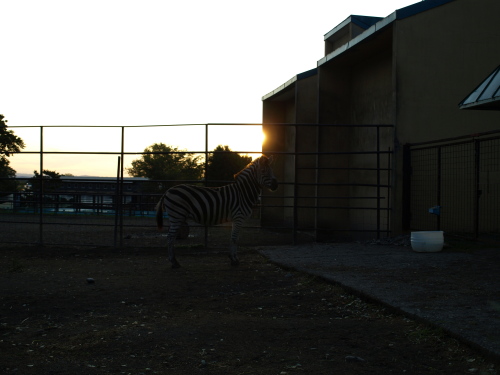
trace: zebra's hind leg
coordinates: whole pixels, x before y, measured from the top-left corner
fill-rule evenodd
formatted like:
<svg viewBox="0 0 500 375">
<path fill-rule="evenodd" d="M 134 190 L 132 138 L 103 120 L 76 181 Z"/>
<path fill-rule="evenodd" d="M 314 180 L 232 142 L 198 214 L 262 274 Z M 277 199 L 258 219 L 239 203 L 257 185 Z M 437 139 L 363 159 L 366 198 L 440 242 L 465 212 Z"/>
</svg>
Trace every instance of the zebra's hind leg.
<svg viewBox="0 0 500 375">
<path fill-rule="evenodd" d="M 239 259 L 237 255 L 237 251 L 238 247 L 236 243 L 231 242 L 230 249 L 230 254 L 229 256 L 231 261 L 231 265 L 234 266 L 238 266 L 239 264 Z"/>
<path fill-rule="evenodd" d="M 232 230 L 230 248 L 230 254 L 229 256 L 231 261 L 231 265 L 234 266 L 238 266 L 239 264 L 239 260 L 237 254 L 238 246 L 237 244 L 239 233 L 240 228 L 242 223 L 239 221 L 234 221 L 232 226 Z"/>
<path fill-rule="evenodd" d="M 172 268 L 180 268 L 180 265 L 176 259 L 175 254 L 174 248 L 175 240 L 175 233 L 173 236 L 169 233 L 167 237 L 167 244 L 168 256 L 169 260 L 171 263 Z"/>
</svg>

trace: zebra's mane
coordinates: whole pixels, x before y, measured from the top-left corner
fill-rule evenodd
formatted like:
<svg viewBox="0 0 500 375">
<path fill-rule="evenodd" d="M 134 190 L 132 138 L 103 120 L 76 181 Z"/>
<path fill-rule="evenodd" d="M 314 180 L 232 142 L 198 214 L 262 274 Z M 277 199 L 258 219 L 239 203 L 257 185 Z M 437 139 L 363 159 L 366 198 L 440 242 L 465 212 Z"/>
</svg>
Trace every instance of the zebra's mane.
<svg viewBox="0 0 500 375">
<path fill-rule="evenodd" d="M 251 162 L 243 169 L 234 175 L 234 179 L 237 180 L 240 175 L 246 171 L 247 171 L 254 168 L 256 168 L 254 167 L 262 162 L 264 163 L 268 162 L 268 158 L 264 155 L 262 155 L 262 156 L 256 159 Z"/>
</svg>

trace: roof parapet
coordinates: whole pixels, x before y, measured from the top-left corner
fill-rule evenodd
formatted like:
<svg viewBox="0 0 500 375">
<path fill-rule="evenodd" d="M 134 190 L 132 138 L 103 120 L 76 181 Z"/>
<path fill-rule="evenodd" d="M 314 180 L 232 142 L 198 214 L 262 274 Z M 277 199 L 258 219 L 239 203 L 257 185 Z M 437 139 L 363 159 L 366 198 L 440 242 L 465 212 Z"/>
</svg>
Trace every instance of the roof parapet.
<svg viewBox="0 0 500 375">
<path fill-rule="evenodd" d="M 262 101 L 263 101 L 275 95 L 288 87 L 293 84 L 297 81 L 303 79 L 313 76 L 317 74 L 317 67 L 302 73 L 300 73 L 293 77 L 289 80 L 274 90 L 270 92 L 262 97 Z"/>
<path fill-rule="evenodd" d="M 388 26 L 396 20 L 400 20 L 456 0 L 424 0 L 397 10 L 392 13 L 385 18 L 368 16 L 352 15 L 348 17 L 342 22 L 324 35 L 325 45 L 328 41 L 335 47 L 331 52 L 326 53 L 327 49 L 325 47 L 325 56 L 317 62 L 317 67 L 322 65 L 347 51 L 354 46 Z M 316 68 L 311 70 L 297 75 L 292 78 L 274 90 L 262 97 L 262 101 L 270 98 L 294 83 L 299 79 L 305 78 L 304 74 L 317 74 Z M 348 30 L 348 26 L 356 25 L 359 30 Z M 338 43 L 344 40 L 347 41 L 342 44 Z M 334 43 L 337 42 L 338 46 Z"/>
<path fill-rule="evenodd" d="M 397 10 L 384 18 L 380 18 L 371 26 L 361 33 L 333 51 L 329 53 L 317 62 L 318 67 L 329 61 L 348 50 L 360 42 L 371 36 L 377 32 L 388 26 L 395 21 L 403 19 L 456 0 L 424 0 L 419 2 Z M 326 41 L 327 36 L 331 37 L 332 33 L 338 32 L 350 22 L 352 21 L 353 17 L 363 17 L 366 19 L 370 18 L 374 20 L 378 17 L 356 16 L 351 16 L 344 21 L 324 36 Z"/>
</svg>

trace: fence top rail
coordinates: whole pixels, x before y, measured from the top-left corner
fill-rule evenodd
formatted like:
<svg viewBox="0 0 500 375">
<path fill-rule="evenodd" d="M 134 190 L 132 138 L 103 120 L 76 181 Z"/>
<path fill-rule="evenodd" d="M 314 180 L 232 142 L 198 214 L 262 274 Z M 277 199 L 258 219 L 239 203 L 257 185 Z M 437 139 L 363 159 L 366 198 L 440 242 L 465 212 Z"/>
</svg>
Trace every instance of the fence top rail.
<svg viewBox="0 0 500 375">
<path fill-rule="evenodd" d="M 500 130 L 493 130 L 491 131 L 478 133 L 474 133 L 466 135 L 454 137 L 440 139 L 415 143 L 408 143 L 407 145 L 410 147 L 429 146 L 433 145 L 437 146 L 440 144 L 444 144 L 456 141 L 460 141 L 465 142 L 483 138 L 485 137 L 497 135 L 493 138 L 500 138 Z"/>
<path fill-rule="evenodd" d="M 26 151 L 21 150 L 21 151 L 10 152 L 13 154 L 37 154 L 44 153 L 42 154 L 79 155 L 153 155 L 160 154 L 158 155 L 177 154 L 208 154 L 227 153 L 227 151 L 170 151 L 166 152 L 160 151 L 153 151 L 149 152 L 139 151 L 124 152 L 120 151 L 91 151 L 89 152 L 81 151 Z M 329 155 L 352 155 L 389 154 L 393 154 L 393 151 L 379 151 L 375 150 L 371 151 L 356 151 L 350 152 L 346 151 L 332 152 L 287 152 L 267 150 L 263 151 L 230 151 L 230 153 L 237 154 L 251 154 L 296 155 L 300 156 Z"/>
<path fill-rule="evenodd" d="M 366 128 L 392 128 L 395 126 L 392 124 L 331 124 L 325 123 L 327 124 L 319 123 L 262 123 L 261 125 L 266 126 L 268 125 L 273 126 L 305 126 L 338 127 L 349 127 L 353 128 L 357 127 Z"/>
<path fill-rule="evenodd" d="M 163 127 L 190 126 L 262 126 L 262 123 L 195 123 L 191 124 L 164 124 L 150 125 L 146 124 L 142 125 L 13 125 L 15 126 L 8 125 L 7 128 L 57 128 L 61 127 L 80 128 L 126 128 L 149 127 Z"/>
<path fill-rule="evenodd" d="M 91 151 L 87 152 L 83 151 L 18 151 L 10 153 L 14 154 L 41 154 L 39 153 L 48 154 L 87 155 L 150 155 L 157 154 L 161 155 L 174 154 L 208 154 L 223 153 L 228 151 L 173 151 L 165 152 L 161 151 L 157 152 L 156 151 L 152 152 L 136 151 L 127 152 L 115 151 Z M 263 151 L 230 151 L 230 153 L 245 154 L 261 154 Z"/>
<path fill-rule="evenodd" d="M 279 126 L 312 126 L 345 127 L 351 127 L 380 128 L 395 127 L 391 124 L 333 124 L 311 123 L 194 123 L 192 124 L 165 124 L 149 125 L 145 124 L 143 125 L 13 125 L 15 126 L 8 125 L 7 128 L 57 128 L 61 127 L 80 128 L 127 128 L 150 127 L 160 127 L 205 126 Z"/>
</svg>

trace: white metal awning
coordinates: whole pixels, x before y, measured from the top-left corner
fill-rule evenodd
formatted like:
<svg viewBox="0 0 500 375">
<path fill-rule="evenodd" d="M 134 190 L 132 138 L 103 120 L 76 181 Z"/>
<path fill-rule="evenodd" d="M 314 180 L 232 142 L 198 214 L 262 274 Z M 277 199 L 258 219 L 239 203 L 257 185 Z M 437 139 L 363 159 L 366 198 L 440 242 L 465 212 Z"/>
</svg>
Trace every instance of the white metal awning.
<svg viewBox="0 0 500 375">
<path fill-rule="evenodd" d="M 460 109 L 494 110 L 500 110 L 500 66 L 498 66 L 477 88 L 464 99 L 459 104 Z"/>
</svg>

